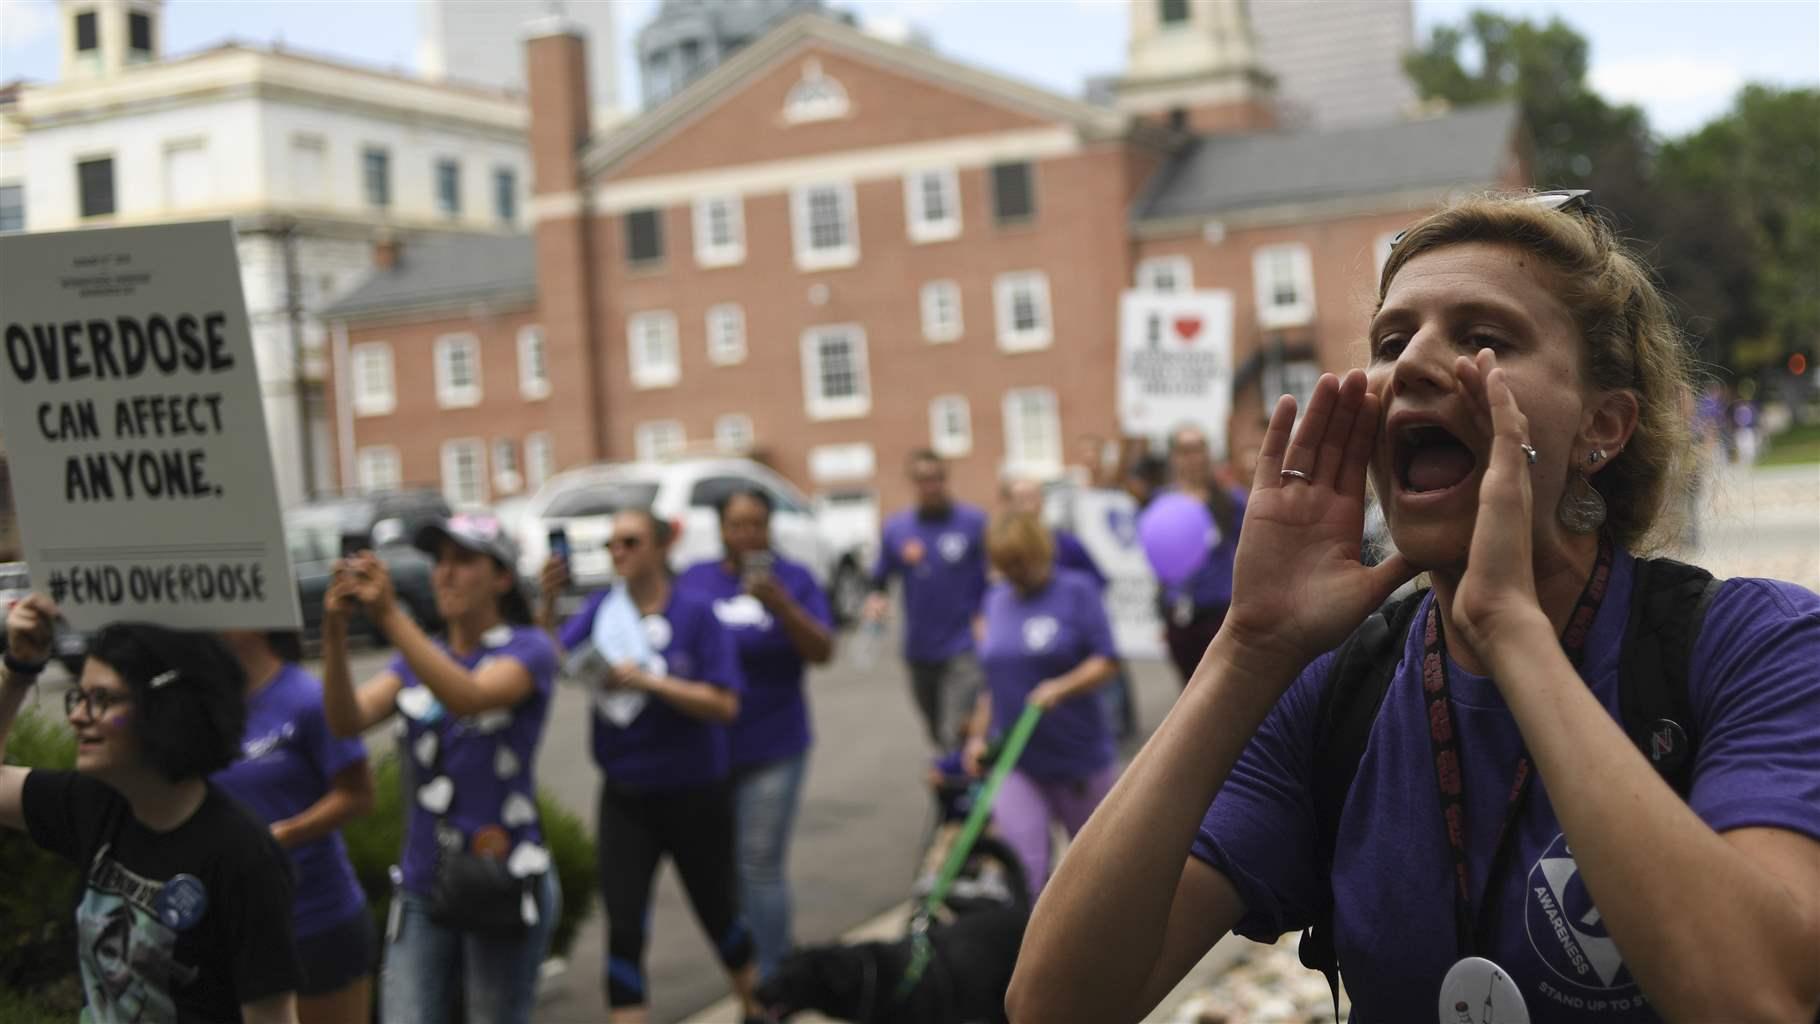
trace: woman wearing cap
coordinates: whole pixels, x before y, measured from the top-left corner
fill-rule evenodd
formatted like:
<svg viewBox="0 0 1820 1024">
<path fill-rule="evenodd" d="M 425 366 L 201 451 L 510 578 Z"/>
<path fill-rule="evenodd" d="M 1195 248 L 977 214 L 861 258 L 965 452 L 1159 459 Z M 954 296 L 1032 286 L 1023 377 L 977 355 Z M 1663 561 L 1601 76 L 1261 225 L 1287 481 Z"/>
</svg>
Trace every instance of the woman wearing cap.
<svg viewBox="0 0 1820 1024">
<path fill-rule="evenodd" d="M 1663 638 L 1631 639 L 1633 612 L 1660 604 L 1646 585 L 1666 568 L 1630 554 L 1662 535 L 1688 452 L 1688 354 L 1646 269 L 1571 193 L 1465 199 L 1420 220 L 1390 250 L 1370 328 L 1370 371 L 1321 378 L 1298 427 L 1293 398 L 1279 399 L 1264 440 L 1236 562 L 1232 608 L 1180 700 L 1078 839 L 1035 911 L 1007 1001 L 1014 1021 L 1138 1020 L 1228 930 L 1268 940 L 1326 918 L 1357 1020 L 1714 1021 L 1814 1021 L 1820 991 L 1820 596 L 1789 583 L 1733 578 L 1705 591 L 1704 625 L 1685 654 L 1686 736 L 1698 738 L 1685 799 L 1651 763 L 1678 729 L 1652 733 L 1647 755 L 1621 725 L 1621 682 L 1647 642 L 1667 659 Z M 1434 585 L 1409 608 L 1409 629 L 1386 643 L 1387 683 L 1335 820 L 1331 865 L 1318 853 L 1323 701 L 1339 646 L 1394 589 L 1421 569 Z M 1397 552 L 1372 568 L 1358 561 L 1367 477 L 1382 500 Z"/>
<path fill-rule="evenodd" d="M 247 721 L 238 759 L 210 779 L 270 824 L 272 835 L 289 854 L 296 882 L 294 925 L 302 977 L 297 997 L 300 1024 L 360 1024 L 370 1019 L 371 975 L 375 960 L 374 927 L 339 830 L 343 823 L 371 812 L 374 800 L 373 779 L 364 746 L 358 738 L 337 738 L 330 730 L 324 715 L 321 683 L 301 666 L 301 642 L 295 631 L 227 630 L 220 635 L 245 672 Z"/>
<path fill-rule="evenodd" d="M 561 898 L 536 815 L 534 762 L 548 715 L 558 658 L 546 634 L 529 626 L 528 607 L 516 584 L 514 548 L 492 516 L 464 515 L 420 529 L 414 544 L 436 559 L 432 575 L 437 609 L 447 628 L 439 639 L 425 635 L 397 600 L 384 565 L 368 551 L 336 565 L 323 618 L 324 707 L 330 726 L 339 736 L 356 736 L 399 713 L 406 727 L 400 755 L 410 758 L 417 788 L 407 810 L 405 843 L 387 933 L 381 981 L 381 1013 L 387 1024 L 444 1024 L 451 1016 L 453 982 L 463 983 L 467 1019 L 474 1024 L 521 1024 L 529 1020 L 540 968 L 560 913 Z M 357 604 L 399 652 L 386 670 L 355 689 L 349 677 L 346 627 Z M 505 916 L 479 914 L 505 906 Z"/>
<path fill-rule="evenodd" d="M 574 673 L 598 686 L 593 717 L 593 754 L 603 773 L 598 826 L 599 870 L 609 929 L 605 985 L 613 1024 L 643 1024 L 648 1018 L 649 995 L 642 972 L 651 890 L 661 858 L 668 854 L 748 1016 L 756 1018 L 754 945 L 739 911 L 727 725 L 738 717 L 744 684 L 734 639 L 718 622 L 710 601 L 674 588 L 666 561 L 671 528 L 645 509 L 616 514 L 608 544 L 620 585 L 592 595 L 558 632 L 565 650 L 582 649 L 569 663 Z M 568 584 L 567 566 L 553 558 L 542 569 L 539 621 L 555 629 L 555 598 Z"/>
<path fill-rule="evenodd" d="M 36 844 L 77 864 L 85 883 L 76 909 L 77 955 L 88 1020 L 193 1020 L 294 1024 L 299 973 L 292 938 L 292 892 L 289 865 L 267 828 L 207 780 L 238 754 L 245 719 L 244 676 L 232 655 L 211 635 L 116 622 L 95 636 L 79 682 L 64 694 L 66 716 L 77 737 L 75 772 L 0 766 L 0 825 L 26 831 Z M 0 673 L 0 755 L 20 706 L 48 660 L 57 607 L 35 593 L 15 604 L 6 617 L 7 645 Z"/>
<path fill-rule="evenodd" d="M 831 615 L 826 596 L 807 568 L 776 553 L 771 545 L 772 498 L 756 488 L 731 491 L 717 505 L 725 557 L 690 567 L 676 580 L 678 589 L 706 598 L 735 641 L 746 686 L 738 718 L 730 729 L 729 744 L 734 793 L 741 906 L 753 927 L 761 979 L 769 976 L 792 948 L 787 851 L 806 773 L 812 732 L 804 682 L 807 664 L 826 664 L 832 654 Z"/>
</svg>

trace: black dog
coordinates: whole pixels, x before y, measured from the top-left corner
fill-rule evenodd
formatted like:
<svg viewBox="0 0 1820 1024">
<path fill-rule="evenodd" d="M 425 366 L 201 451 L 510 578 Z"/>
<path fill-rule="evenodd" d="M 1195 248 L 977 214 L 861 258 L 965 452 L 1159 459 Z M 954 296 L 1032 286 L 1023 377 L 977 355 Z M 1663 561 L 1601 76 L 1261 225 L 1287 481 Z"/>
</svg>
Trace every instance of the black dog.
<svg viewBox="0 0 1820 1024">
<path fill-rule="evenodd" d="M 863 1024 L 1005 1024 L 1004 1002 L 1028 916 L 1022 908 L 992 908 L 968 914 L 948 924 L 932 926 L 928 933 L 932 955 L 913 989 L 900 995 L 900 986 L 912 959 L 912 940 L 804 948 L 791 954 L 758 991 L 759 1002 L 778 1020 L 786 1021 L 794 1014 L 809 1009 L 834 1019 Z"/>
</svg>

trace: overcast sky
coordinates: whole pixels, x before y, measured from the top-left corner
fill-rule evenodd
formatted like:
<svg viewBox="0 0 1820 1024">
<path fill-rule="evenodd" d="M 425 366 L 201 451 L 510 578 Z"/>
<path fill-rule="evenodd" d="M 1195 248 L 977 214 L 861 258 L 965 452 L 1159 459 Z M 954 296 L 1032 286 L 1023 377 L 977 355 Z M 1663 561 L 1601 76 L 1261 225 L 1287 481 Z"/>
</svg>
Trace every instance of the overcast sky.
<svg viewBox="0 0 1820 1024">
<path fill-rule="evenodd" d="M 1681 134 L 1723 111 L 1744 81 L 1820 85 L 1820 3 L 1815 0 L 1580 0 L 1416 0 L 1418 39 L 1434 24 L 1459 21 L 1475 6 L 1540 18 L 1559 16 L 1591 40 L 1593 84 L 1610 99 L 1641 104 L 1659 134 Z M 1126 16 L 1123 0 L 852 0 L 837 4 L 878 25 L 922 29 L 944 54 L 1077 95 L 1086 76 L 1116 71 L 1124 60 Z M 399 70 L 414 69 L 418 5 L 406 0 L 168 0 L 165 49 L 175 55 L 233 38 L 261 42 L 283 41 L 289 46 Z M 0 0 L 0 79 L 52 80 L 57 76 L 56 0 Z M 616 8 L 622 103 L 638 97 L 630 56 L 632 38 L 658 6 L 658 0 L 566 0 L 571 7 L 581 2 L 612 2 Z M 544 7 L 549 0 L 519 0 L 528 7 Z"/>
</svg>

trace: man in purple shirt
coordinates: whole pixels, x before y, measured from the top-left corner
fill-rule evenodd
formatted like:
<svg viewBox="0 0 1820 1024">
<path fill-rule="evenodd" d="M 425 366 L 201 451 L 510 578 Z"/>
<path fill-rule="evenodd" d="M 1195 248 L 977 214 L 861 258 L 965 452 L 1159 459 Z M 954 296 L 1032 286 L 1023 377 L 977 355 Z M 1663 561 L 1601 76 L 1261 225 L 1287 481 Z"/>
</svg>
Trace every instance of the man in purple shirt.
<svg viewBox="0 0 1820 1024">
<path fill-rule="evenodd" d="M 893 576 L 902 576 L 905 608 L 905 658 L 910 671 L 914 697 L 932 742 L 945 751 L 957 746 L 982 680 L 975 649 L 974 630 L 986 584 L 984 543 L 985 515 L 979 508 L 955 502 L 948 491 L 946 466 L 934 452 L 920 449 L 910 457 L 909 474 L 917 495 L 917 506 L 892 516 L 883 527 L 879 560 L 872 575 L 873 591 L 862 614 L 870 622 L 881 622 L 889 611 L 888 588 Z"/>
</svg>

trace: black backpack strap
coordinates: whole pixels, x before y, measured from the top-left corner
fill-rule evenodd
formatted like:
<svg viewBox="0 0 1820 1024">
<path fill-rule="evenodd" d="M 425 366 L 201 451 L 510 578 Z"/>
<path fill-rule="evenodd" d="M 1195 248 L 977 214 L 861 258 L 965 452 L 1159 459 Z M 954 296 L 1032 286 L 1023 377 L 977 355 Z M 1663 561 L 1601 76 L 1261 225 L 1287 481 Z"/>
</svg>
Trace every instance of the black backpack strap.
<svg viewBox="0 0 1820 1024">
<path fill-rule="evenodd" d="M 1625 730 L 1662 777 L 1685 799 L 1689 795 L 1699 735 L 1688 689 L 1689 665 L 1709 604 L 1723 582 L 1704 569 L 1669 559 L 1637 559 L 1634 564 L 1630 611 L 1620 659 L 1620 719 Z"/>
<path fill-rule="evenodd" d="M 1403 644 L 1426 591 L 1421 590 L 1386 604 L 1367 618 L 1338 649 L 1318 702 L 1311 795 L 1313 799 L 1317 834 L 1317 867 L 1322 877 L 1330 880 L 1337 839 L 1338 823 L 1372 727 L 1399 662 Z M 1333 932 L 1331 892 L 1313 924 L 1303 933 L 1298 954 L 1303 965 L 1326 975 L 1334 1000 L 1336 1022 L 1339 1018 L 1339 970 Z"/>
</svg>

